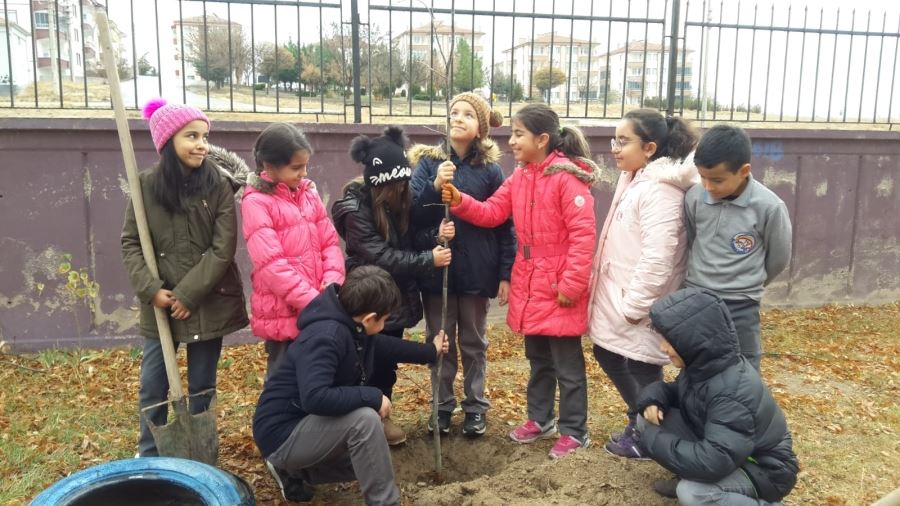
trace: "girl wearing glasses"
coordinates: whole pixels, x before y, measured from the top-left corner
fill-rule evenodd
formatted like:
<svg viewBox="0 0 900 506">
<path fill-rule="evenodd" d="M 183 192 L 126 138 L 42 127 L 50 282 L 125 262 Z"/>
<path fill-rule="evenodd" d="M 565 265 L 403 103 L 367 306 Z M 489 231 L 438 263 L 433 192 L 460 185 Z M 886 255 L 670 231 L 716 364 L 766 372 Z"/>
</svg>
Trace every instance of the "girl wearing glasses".
<svg viewBox="0 0 900 506">
<path fill-rule="evenodd" d="M 645 458 L 634 429 L 638 394 L 645 385 L 662 380 L 662 366 L 670 361 L 660 349 L 660 337 L 651 327 L 648 316 L 650 307 L 656 300 L 679 288 L 683 278 L 687 251 L 687 241 L 682 217 L 684 192 L 700 180 L 692 159 L 697 136 L 683 119 L 664 116 L 652 108 L 629 111 L 618 125 L 611 143 L 612 153 L 621 172 L 613 200 L 600 235 L 592 272 L 589 332 L 596 360 L 614 384 L 628 407 L 628 423 L 624 431 L 611 436 L 604 448 L 613 455 L 641 459 Z"/>
</svg>

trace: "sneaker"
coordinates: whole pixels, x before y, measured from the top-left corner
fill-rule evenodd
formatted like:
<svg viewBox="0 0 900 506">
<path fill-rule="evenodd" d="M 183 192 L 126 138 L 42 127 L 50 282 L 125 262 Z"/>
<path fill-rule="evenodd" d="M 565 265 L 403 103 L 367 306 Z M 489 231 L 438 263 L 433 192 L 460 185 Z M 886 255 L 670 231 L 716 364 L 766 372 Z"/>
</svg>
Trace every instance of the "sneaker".
<svg viewBox="0 0 900 506">
<path fill-rule="evenodd" d="M 280 489 L 282 497 L 287 501 L 296 502 L 307 502 L 313 500 L 314 493 L 306 488 L 302 479 L 290 476 L 286 472 L 275 467 L 270 461 L 266 460 L 266 467 Z"/>
<path fill-rule="evenodd" d="M 513 440 L 520 443 L 530 443 L 540 439 L 550 438 L 556 435 L 558 431 L 555 420 L 549 421 L 546 426 L 542 426 L 533 420 L 529 420 L 524 423 L 509 433 L 509 437 Z"/>
<path fill-rule="evenodd" d="M 405 442 L 407 438 L 403 429 L 389 418 L 383 419 L 384 433 L 388 444 L 391 446 L 399 445 Z"/>
<path fill-rule="evenodd" d="M 660 496 L 668 498 L 677 498 L 677 491 L 676 493 L 677 486 L 680 480 L 677 477 L 665 480 L 658 480 L 654 481 L 653 486 L 654 491 Z"/>
<path fill-rule="evenodd" d="M 480 436 L 484 434 L 486 430 L 486 415 L 482 413 L 465 413 L 465 418 L 462 431 L 464 435 L 474 437 Z"/>
<path fill-rule="evenodd" d="M 549 455 L 552 459 L 557 459 L 573 453 L 579 449 L 586 448 L 590 445 L 590 439 L 585 435 L 582 442 L 576 437 L 569 435 L 562 435 L 550 450 Z"/>
<path fill-rule="evenodd" d="M 441 434 L 449 434 L 451 424 L 452 412 L 448 411 L 444 411 L 438 410 L 438 424 Z M 433 422 L 433 418 L 429 417 L 428 428 L 429 434 L 434 432 Z"/>
<path fill-rule="evenodd" d="M 634 433 L 632 435 L 624 436 L 616 442 L 611 441 L 606 443 L 604 447 L 607 452 L 613 455 L 638 460 L 649 460 L 649 458 L 639 444 L 639 440 Z"/>
<path fill-rule="evenodd" d="M 611 434 L 609 439 L 613 442 L 617 442 L 627 436 L 632 436 L 635 428 L 635 422 L 629 422 L 626 426 L 622 432 Z"/>
</svg>

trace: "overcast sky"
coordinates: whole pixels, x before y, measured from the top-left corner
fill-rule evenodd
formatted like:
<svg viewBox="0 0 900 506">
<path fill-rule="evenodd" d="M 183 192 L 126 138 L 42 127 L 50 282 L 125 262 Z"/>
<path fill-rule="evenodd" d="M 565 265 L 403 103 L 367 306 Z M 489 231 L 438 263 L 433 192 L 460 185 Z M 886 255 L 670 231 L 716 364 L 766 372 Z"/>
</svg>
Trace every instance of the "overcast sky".
<svg viewBox="0 0 900 506">
<path fill-rule="evenodd" d="M 716 94 L 720 102 L 742 104 L 760 105 L 777 115 L 783 104 L 785 115 L 795 116 L 799 104 L 801 117 L 812 115 L 814 98 L 816 117 L 823 120 L 830 110 L 832 118 L 843 118 L 845 98 L 848 119 L 861 115 L 868 122 L 876 113 L 879 118 L 900 116 L 900 75 L 891 80 L 897 58 L 897 36 L 852 37 L 845 35 L 770 32 L 757 30 L 754 43 L 753 30 L 715 29 L 708 30 L 711 48 L 704 53 L 710 97 Z M 595 17 L 629 17 L 633 19 L 670 19 L 672 2 L 657 0 L 477 0 L 455 0 L 457 10 L 480 9 L 522 13 L 522 18 L 502 17 L 456 15 L 456 25 L 485 32 L 485 65 L 490 66 L 492 53 L 498 62 L 502 51 L 520 39 L 551 31 L 591 40 L 603 48 L 617 48 L 630 40 L 647 39 L 661 42 L 664 28 L 660 23 L 550 20 L 524 17 L 530 12 L 568 14 L 580 15 L 589 15 L 593 1 Z M 778 1 L 773 11 L 772 4 L 728 1 L 708 4 L 713 22 L 753 24 L 756 6 L 756 25 L 802 28 L 806 8 L 806 27 L 832 29 L 865 31 L 878 32 L 900 33 L 900 2 L 858 0 Z M 155 22 L 154 1 L 134 0 L 137 55 L 145 54 L 156 65 L 157 37 L 161 41 L 159 67 L 165 76 L 175 76 L 171 24 L 180 16 L 178 0 L 158 0 L 159 23 Z M 277 28 L 279 42 L 298 39 L 298 8 L 257 5 L 252 8 L 255 41 L 274 41 Z M 350 21 L 349 0 L 332 0 L 344 8 L 322 8 L 312 7 L 300 7 L 299 39 L 305 43 L 318 41 L 321 25 L 327 31 L 340 20 Z M 367 0 L 360 0 L 361 19 L 396 37 L 410 25 L 409 12 L 370 11 Z M 702 42 L 700 27 L 691 26 L 684 35 L 688 49 L 695 51 L 692 87 L 697 94 L 702 76 L 699 60 Z M 131 33 L 130 0 L 110 0 L 110 17 L 125 31 Z M 706 17 L 702 1 L 681 1 L 682 19 L 697 23 Z M 231 4 L 231 19 L 250 29 L 251 6 Z M 180 2 L 184 18 L 203 14 L 203 1 L 185 0 Z M 206 14 L 227 17 L 227 4 L 206 1 Z M 414 13 L 412 24 L 418 26 L 429 22 L 427 13 Z M 451 8 L 450 0 L 434 0 L 435 8 Z M 410 0 L 392 0 L 394 7 L 408 6 Z M 450 15 L 437 14 L 437 18 L 449 22 Z M 377 0 L 372 5 L 387 5 L 388 0 Z M 424 6 L 419 0 L 412 0 L 413 6 Z"/>
</svg>

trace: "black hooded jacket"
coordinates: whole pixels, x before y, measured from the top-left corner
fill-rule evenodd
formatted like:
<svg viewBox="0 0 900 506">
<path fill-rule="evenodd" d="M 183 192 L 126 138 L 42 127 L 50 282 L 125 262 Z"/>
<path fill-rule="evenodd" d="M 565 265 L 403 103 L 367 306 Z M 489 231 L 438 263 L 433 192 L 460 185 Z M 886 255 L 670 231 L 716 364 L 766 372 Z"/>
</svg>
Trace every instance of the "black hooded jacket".
<svg viewBox="0 0 900 506">
<path fill-rule="evenodd" d="M 323 416 L 341 416 L 364 406 L 379 411 L 383 394 L 379 388 L 366 385 L 366 380 L 371 377 L 375 361 L 385 361 L 385 356 L 398 363 L 433 363 L 437 356 L 435 346 L 378 335 L 368 336 L 346 311 L 338 299 L 339 286 L 332 284 L 306 307 L 298 319 L 300 335 L 289 347 L 287 356 L 264 385 L 264 389 L 258 401 L 253 423 L 254 438 L 264 458 L 279 448 L 290 435 L 297 423 L 309 414 Z"/>
<path fill-rule="evenodd" d="M 683 359 L 685 364 L 674 383 L 655 382 L 641 392 L 638 411 L 655 404 L 663 409 L 677 408 L 698 440 L 688 441 L 651 423 L 641 435 L 641 443 L 653 459 L 682 478 L 702 482 L 716 482 L 741 467 L 753 483 L 760 498 L 772 502 L 781 500 L 794 487 L 799 468 L 784 414 L 754 368 L 741 354 L 733 323 L 724 302 L 711 292 L 687 287 L 656 302 L 649 311 L 652 323 Z"/>
<path fill-rule="evenodd" d="M 375 265 L 388 271 L 400 289 L 402 298 L 402 307 L 390 315 L 385 327 L 386 332 L 413 327 L 422 319 L 423 308 L 418 287 L 418 279 L 429 275 L 435 270 L 433 256 L 431 250 L 419 251 L 414 248 L 413 231 L 399 235 L 392 223 L 390 240 L 386 241 L 378 232 L 375 224 L 370 193 L 363 184 L 354 182 L 349 184 L 342 199 L 335 201 L 332 207 L 332 216 L 336 230 L 345 243 L 347 274 L 356 267 L 363 265 Z"/>
</svg>

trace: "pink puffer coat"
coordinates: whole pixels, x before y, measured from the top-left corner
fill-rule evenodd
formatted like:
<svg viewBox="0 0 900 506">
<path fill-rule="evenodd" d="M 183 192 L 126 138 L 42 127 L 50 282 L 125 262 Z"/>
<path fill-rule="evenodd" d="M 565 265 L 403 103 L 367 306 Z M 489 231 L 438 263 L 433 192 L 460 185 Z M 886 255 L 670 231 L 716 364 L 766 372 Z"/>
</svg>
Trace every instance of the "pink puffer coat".
<svg viewBox="0 0 900 506">
<path fill-rule="evenodd" d="M 668 356 L 659 349 L 661 337 L 651 329 L 648 316 L 650 307 L 656 300 L 678 289 L 682 282 L 686 265 L 687 243 L 683 219 L 684 192 L 700 180 L 691 154 L 685 161 L 675 160 L 666 157 L 655 160 L 636 173 L 622 172 L 598 242 L 597 254 L 592 271 L 590 317 L 590 338 L 594 344 L 630 359 L 657 365 L 669 364 Z M 626 316 L 640 322 L 634 326 L 626 320 Z"/>
<path fill-rule="evenodd" d="M 252 263 L 251 330 L 260 338 L 278 341 L 291 341 L 298 335 L 297 317 L 310 301 L 322 291 L 327 284 L 343 283 L 345 275 L 344 260 L 338 236 L 321 200 L 309 180 L 305 179 L 294 193 L 285 184 L 278 184 L 272 193 L 265 193 L 251 185 L 247 186 L 241 203 L 242 229 Z"/>
<path fill-rule="evenodd" d="M 464 194 L 461 204 L 451 209 L 454 214 L 467 221 L 481 227 L 497 227 L 512 216 L 517 236 L 518 250 L 512 270 L 507 323 L 514 332 L 530 335 L 563 336 L 582 336 L 587 329 L 588 285 L 596 235 L 594 205 L 590 187 L 599 178 L 599 168 L 589 159 L 570 160 L 560 152 L 553 152 L 540 164 L 529 164 L 519 167 L 487 201 L 480 202 Z M 558 304 L 559 291 L 575 302 L 574 307 L 564 308 Z"/>
</svg>

